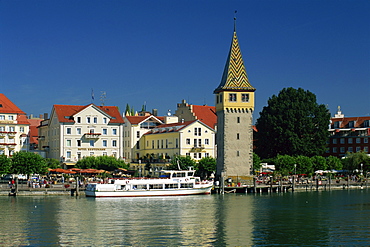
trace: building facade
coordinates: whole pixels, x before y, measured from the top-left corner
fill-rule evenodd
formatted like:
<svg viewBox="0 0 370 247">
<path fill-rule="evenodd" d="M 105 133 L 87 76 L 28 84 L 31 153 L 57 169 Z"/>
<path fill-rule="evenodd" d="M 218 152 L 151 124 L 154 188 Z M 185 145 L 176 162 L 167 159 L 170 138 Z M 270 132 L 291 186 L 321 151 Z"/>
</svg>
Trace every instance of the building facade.
<svg viewBox="0 0 370 247">
<path fill-rule="evenodd" d="M 207 125 L 198 120 L 193 120 L 191 121 L 182 121 L 160 125 L 152 129 L 142 136 L 140 143 L 140 157 L 144 163 L 148 162 L 153 164 L 160 163 L 164 166 L 164 164 L 168 163 L 176 156 L 189 156 L 196 161 L 198 161 L 205 157 L 215 157 L 215 131 Z"/>
<path fill-rule="evenodd" d="M 26 114 L 21 110 L 10 100 L 3 94 L 0 94 L 0 155 L 12 156 L 15 152 L 24 151 L 29 151 L 29 139 L 30 123 L 28 122 Z"/>
<path fill-rule="evenodd" d="M 358 117 L 345 117 L 342 113 L 339 106 L 338 111 L 332 119 L 329 127 L 329 131 L 330 135 L 328 143 L 328 148 L 326 154 L 327 156 L 332 155 L 330 156 L 343 157 L 348 152 L 352 153 L 361 152 L 369 153 L 370 143 L 370 116 Z"/>
<path fill-rule="evenodd" d="M 92 104 L 84 106 L 68 105 L 54 105 L 50 114 L 50 118 L 43 121 L 39 127 L 39 147 L 46 152 L 46 157 L 57 159 L 64 163 L 67 166 L 72 166 L 80 159 L 87 156 L 112 156 L 118 158 L 123 158 L 123 127 L 124 121 L 117 107 L 113 106 L 99 106 Z"/>
<path fill-rule="evenodd" d="M 252 116 L 254 108 L 254 95 L 255 89 L 249 82 L 241 52 L 234 22 L 234 30 L 231 45 L 220 85 L 214 91 L 216 98 L 217 130 L 217 135 L 216 139 L 217 147 L 217 163 L 216 180 L 231 179 L 234 181 L 241 181 L 249 180 L 252 172 L 253 160 L 253 139 Z"/>
</svg>

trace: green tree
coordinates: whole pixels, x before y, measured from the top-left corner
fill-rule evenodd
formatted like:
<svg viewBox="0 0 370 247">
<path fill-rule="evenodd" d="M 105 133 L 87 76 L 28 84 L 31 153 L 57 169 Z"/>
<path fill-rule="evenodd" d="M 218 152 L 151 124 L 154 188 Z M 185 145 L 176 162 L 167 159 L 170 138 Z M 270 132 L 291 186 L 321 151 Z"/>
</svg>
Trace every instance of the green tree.
<svg viewBox="0 0 370 247">
<path fill-rule="evenodd" d="M 302 155 L 310 157 L 316 155 L 320 155 L 324 153 L 326 148 L 326 142 L 328 138 L 328 133 L 327 129 L 329 124 L 330 114 L 325 105 L 316 103 L 316 95 L 303 89 L 283 88 L 277 96 L 273 95 L 268 101 L 268 105 L 264 107 L 256 123 L 258 131 L 256 134 L 256 152 L 262 158 L 270 158 L 279 155 L 291 155 L 293 156 Z"/>
<path fill-rule="evenodd" d="M 203 157 L 195 166 L 195 167 L 197 171 L 200 175 L 200 177 L 205 178 L 209 178 L 212 173 L 216 171 L 216 159 L 212 157 Z"/>
<path fill-rule="evenodd" d="M 22 152 L 17 152 L 13 155 L 11 159 L 12 165 L 11 173 L 14 174 L 23 174 L 27 175 L 34 174 L 45 174 L 47 171 L 47 163 L 45 159 L 38 154 L 29 152 L 24 152 L 20 151 Z"/>
<path fill-rule="evenodd" d="M 345 158 L 343 160 L 343 168 L 350 171 L 359 170 L 361 169 L 361 164 L 363 165 L 362 169 L 363 169 L 367 171 L 369 166 L 370 160 L 370 158 L 365 152 L 361 151 L 362 152 L 352 153 L 347 153 Z"/>
<path fill-rule="evenodd" d="M 6 174 L 10 173 L 11 169 L 11 161 L 6 155 L 2 154 L 1 156 L 0 154 L 0 175 Z"/>
<path fill-rule="evenodd" d="M 76 167 L 82 169 L 97 169 L 101 170 L 112 171 L 118 168 L 123 168 L 127 169 L 128 167 L 126 163 L 125 162 L 114 157 L 108 156 L 99 156 L 95 157 L 93 156 L 89 156 L 80 160 L 76 163 Z"/>
<path fill-rule="evenodd" d="M 47 158 L 45 159 L 47 167 L 51 169 L 61 168 L 60 163 L 57 159 L 49 158 Z"/>
<path fill-rule="evenodd" d="M 293 174 L 294 172 L 296 161 L 294 157 L 287 155 L 278 155 L 274 160 L 275 167 L 276 171 L 279 171 L 282 175 L 286 175 Z"/>
<path fill-rule="evenodd" d="M 328 168 L 327 161 L 328 160 L 321 156 L 315 156 L 311 157 L 311 160 L 313 164 L 313 169 L 314 171 L 321 170 L 327 170 Z"/>
<path fill-rule="evenodd" d="M 260 170 L 262 166 L 260 157 L 255 153 L 253 153 L 253 171 L 260 171 Z"/>
<path fill-rule="evenodd" d="M 312 160 L 308 157 L 306 156 L 300 155 L 296 157 L 295 158 L 295 165 L 296 165 L 294 173 L 297 174 L 304 174 L 311 175 L 314 173 L 313 164 Z"/>
<path fill-rule="evenodd" d="M 343 165 L 340 159 L 334 156 L 330 156 L 326 158 L 327 167 L 329 167 L 326 169 L 333 170 L 341 170 L 343 169 Z"/>
<path fill-rule="evenodd" d="M 190 156 L 175 156 L 174 159 L 171 160 L 171 165 L 170 163 L 169 169 L 174 170 L 179 170 L 179 166 L 180 168 L 180 170 L 188 170 L 190 166 L 191 167 L 195 167 L 196 163 Z"/>
</svg>

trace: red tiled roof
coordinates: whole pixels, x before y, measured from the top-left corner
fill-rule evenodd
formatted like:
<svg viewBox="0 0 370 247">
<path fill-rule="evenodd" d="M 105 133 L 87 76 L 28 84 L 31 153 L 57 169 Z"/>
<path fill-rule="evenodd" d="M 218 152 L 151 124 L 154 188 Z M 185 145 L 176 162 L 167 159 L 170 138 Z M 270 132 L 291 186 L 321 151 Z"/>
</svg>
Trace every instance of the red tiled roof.
<svg viewBox="0 0 370 247">
<path fill-rule="evenodd" d="M 335 122 L 341 122 L 339 128 L 349 128 L 349 122 L 354 121 L 355 121 L 355 123 L 354 128 L 358 128 L 363 127 L 364 121 L 366 120 L 370 120 L 370 116 L 366 116 L 364 117 L 351 117 L 335 118 L 331 118 L 331 127 L 333 128 Z"/>
<path fill-rule="evenodd" d="M 216 110 L 214 106 L 208 106 L 192 105 L 192 110 L 197 119 L 199 120 L 213 129 L 215 129 L 215 127 L 217 123 L 217 119 Z"/>
<path fill-rule="evenodd" d="M 138 124 L 143 121 L 151 117 L 154 117 L 158 119 L 163 122 L 164 121 L 164 117 L 159 117 L 157 116 L 152 115 L 148 116 L 125 116 L 128 121 L 132 124 Z"/>
<path fill-rule="evenodd" d="M 113 118 L 110 121 L 110 123 L 124 123 L 123 119 L 119 111 L 117 106 L 99 106 L 92 104 L 90 104 L 85 106 L 71 105 L 54 105 L 54 109 L 60 123 L 61 122 L 74 122 L 74 118 L 68 118 L 74 116 L 75 114 L 92 105 L 98 108 Z"/>
<path fill-rule="evenodd" d="M 29 135 L 30 139 L 30 143 L 33 143 L 38 144 L 38 128 L 37 128 L 40 124 L 42 120 L 43 119 L 28 119 L 28 121 L 30 124 L 30 130 Z"/>
<path fill-rule="evenodd" d="M 7 98 L 4 94 L 0 93 L 0 102 L 1 106 L 0 109 L 0 113 L 11 113 L 22 114 L 26 114 L 21 110 L 11 101 Z"/>
</svg>

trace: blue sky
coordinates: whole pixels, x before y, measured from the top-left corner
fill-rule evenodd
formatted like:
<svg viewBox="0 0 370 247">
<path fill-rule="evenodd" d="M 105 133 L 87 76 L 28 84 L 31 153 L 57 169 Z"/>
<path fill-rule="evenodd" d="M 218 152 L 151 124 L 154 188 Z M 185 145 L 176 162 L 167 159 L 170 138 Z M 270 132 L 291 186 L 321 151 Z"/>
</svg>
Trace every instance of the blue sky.
<svg viewBox="0 0 370 247">
<path fill-rule="evenodd" d="M 250 82 L 256 89 L 255 120 L 270 97 L 286 87 L 302 88 L 316 94 L 318 103 L 328 105 L 333 116 L 339 104 L 345 116 L 370 116 L 370 1 L 364 0 L 349 1 L 263 0 L 259 1 L 177 0 L 119 1 L 74 0 L 56 1 L 0 0 L 0 90 L 27 114 L 37 115 L 50 112 L 53 104 L 84 105 L 92 103 L 91 92 L 93 88 L 95 98 L 93 103 L 100 105 L 100 92 L 106 92 L 105 105 L 118 105 L 123 112 L 127 103 L 139 111 L 145 102 L 148 110 L 157 109 L 160 116 L 166 114 L 169 108 L 173 113 L 183 98 L 193 105 L 214 105 L 213 90 L 219 85 L 232 37 L 234 11 L 237 10 L 237 33 Z"/>
</svg>

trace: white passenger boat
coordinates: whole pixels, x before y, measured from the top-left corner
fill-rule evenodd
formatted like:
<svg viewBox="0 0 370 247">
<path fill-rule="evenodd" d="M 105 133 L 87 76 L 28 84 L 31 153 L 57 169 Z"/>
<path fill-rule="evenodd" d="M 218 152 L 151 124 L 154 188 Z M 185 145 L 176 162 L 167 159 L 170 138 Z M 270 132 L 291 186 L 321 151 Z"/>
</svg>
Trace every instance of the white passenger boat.
<svg viewBox="0 0 370 247">
<path fill-rule="evenodd" d="M 198 177 L 194 177 L 194 170 L 177 171 L 173 170 L 161 171 L 161 176 L 158 178 L 144 178 L 120 179 L 112 180 L 111 184 L 92 183 L 88 184 L 85 191 L 86 196 L 91 197 L 129 197 L 152 196 L 172 196 L 187 195 L 210 194 L 213 185 L 213 181 L 203 181 Z"/>
</svg>

